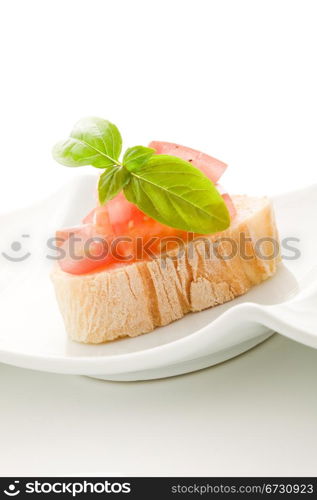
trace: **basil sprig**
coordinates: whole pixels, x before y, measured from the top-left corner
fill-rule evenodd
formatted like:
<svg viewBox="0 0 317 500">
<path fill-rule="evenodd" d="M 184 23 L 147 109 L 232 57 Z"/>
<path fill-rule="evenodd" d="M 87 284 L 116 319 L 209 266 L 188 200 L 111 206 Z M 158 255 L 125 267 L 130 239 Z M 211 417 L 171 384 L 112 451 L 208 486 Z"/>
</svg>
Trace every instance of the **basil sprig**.
<svg viewBox="0 0 317 500">
<path fill-rule="evenodd" d="M 121 162 L 119 159 L 122 147 L 122 141 L 120 133 L 115 125 L 106 120 L 92 117 L 80 120 L 75 126 L 67 140 L 57 143 L 53 149 L 53 156 L 61 164 L 73 167 L 88 165 L 103 169 L 98 186 L 100 204 L 104 204 L 123 190 L 125 197 L 143 212 L 154 219 L 168 226 L 186 231 L 204 234 L 209 234 L 225 230 L 230 226 L 230 217 L 226 204 L 212 182 L 198 169 L 188 162 L 173 156 L 165 155 L 156 155 L 155 150 L 142 146 L 137 146 L 127 149 Z"/>
</svg>

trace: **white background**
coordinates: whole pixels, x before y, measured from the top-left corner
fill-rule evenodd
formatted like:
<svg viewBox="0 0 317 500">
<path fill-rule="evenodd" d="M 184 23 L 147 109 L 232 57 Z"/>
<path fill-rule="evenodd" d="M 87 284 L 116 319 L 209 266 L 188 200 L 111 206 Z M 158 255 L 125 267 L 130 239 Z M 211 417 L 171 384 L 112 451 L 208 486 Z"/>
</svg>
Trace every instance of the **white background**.
<svg viewBox="0 0 317 500">
<path fill-rule="evenodd" d="M 0 210 L 4 211 L 30 203 L 77 175 L 79 171 L 56 165 L 51 157 L 51 148 L 56 141 L 66 137 L 76 121 L 83 116 L 96 115 L 112 120 L 121 130 L 125 145 L 145 144 L 152 139 L 175 141 L 206 151 L 230 164 L 224 183 L 233 191 L 274 193 L 316 181 L 317 147 L 316 2 L 307 0 L 193 1 L 182 0 L 158 1 L 59 0 L 39 1 L 2 2 L 0 20 L 1 72 L 1 114 L 0 118 L 1 156 Z"/>
<path fill-rule="evenodd" d="M 2 2 L 0 16 L 1 78 L 0 109 L 1 165 L 0 212 L 6 212 L 44 197 L 78 174 L 78 170 L 55 165 L 50 152 L 54 143 L 67 135 L 75 121 L 84 116 L 97 115 L 113 121 L 121 130 L 125 145 L 145 144 L 152 139 L 174 141 L 205 151 L 230 164 L 223 183 L 233 192 L 273 194 L 317 182 L 317 147 L 316 1 L 249 0 L 195 0 L 143 1 L 71 0 Z M 317 353 L 277 337 L 250 353 L 228 363 L 197 374 L 166 381 L 138 384 L 108 384 L 82 378 L 47 375 L 0 366 L 1 382 L 1 429 L 0 474 L 69 474 L 104 473 L 244 475 L 253 474 L 316 474 L 316 367 Z"/>
</svg>

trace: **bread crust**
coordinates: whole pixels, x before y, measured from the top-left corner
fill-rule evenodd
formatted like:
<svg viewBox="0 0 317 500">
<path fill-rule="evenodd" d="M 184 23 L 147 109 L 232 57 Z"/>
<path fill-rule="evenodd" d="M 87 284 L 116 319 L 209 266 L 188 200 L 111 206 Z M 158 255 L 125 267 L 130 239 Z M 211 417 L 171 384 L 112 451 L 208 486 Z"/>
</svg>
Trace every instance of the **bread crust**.
<svg viewBox="0 0 317 500">
<path fill-rule="evenodd" d="M 59 306 L 69 336 L 75 341 L 96 344 L 114 340 L 123 337 L 134 337 L 181 318 L 187 313 L 198 311 L 227 302 L 245 293 L 253 286 L 274 275 L 280 258 L 278 243 L 278 235 L 272 206 L 268 198 L 253 198 L 245 196 L 234 196 L 233 200 L 237 209 L 237 214 L 230 228 L 224 232 L 195 239 L 192 243 L 184 245 L 184 251 L 177 256 L 170 252 L 162 258 L 134 263 L 117 269 L 79 276 L 63 272 L 58 265 L 53 270 L 52 277 Z M 216 243 L 216 251 L 211 251 L 205 241 Z M 260 239 L 262 245 L 256 246 Z"/>
</svg>

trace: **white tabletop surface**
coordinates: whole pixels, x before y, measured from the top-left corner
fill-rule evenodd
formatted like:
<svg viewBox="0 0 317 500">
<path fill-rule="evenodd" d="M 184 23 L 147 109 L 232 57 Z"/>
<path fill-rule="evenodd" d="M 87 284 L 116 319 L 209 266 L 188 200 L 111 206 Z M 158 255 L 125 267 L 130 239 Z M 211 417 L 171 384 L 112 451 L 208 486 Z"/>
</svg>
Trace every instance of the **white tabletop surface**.
<svg viewBox="0 0 317 500">
<path fill-rule="evenodd" d="M 188 375 L 158 381 L 130 383 L 106 382 L 83 377 L 58 375 L 31 371 L 0 365 L 1 422 L 0 435 L 0 475 L 198 475 L 221 476 L 266 475 L 316 475 L 317 465 L 317 396 L 316 389 L 317 367 L 317 351 L 276 335 L 247 353 L 221 365 Z"/>
</svg>

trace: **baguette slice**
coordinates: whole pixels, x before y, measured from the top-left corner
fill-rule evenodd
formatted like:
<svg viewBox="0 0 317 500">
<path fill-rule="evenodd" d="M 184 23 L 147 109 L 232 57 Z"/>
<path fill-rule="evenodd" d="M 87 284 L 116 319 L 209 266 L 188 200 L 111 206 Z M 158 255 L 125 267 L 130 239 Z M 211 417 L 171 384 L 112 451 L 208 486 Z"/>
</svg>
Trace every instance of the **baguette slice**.
<svg viewBox="0 0 317 500">
<path fill-rule="evenodd" d="M 198 311 L 227 302 L 245 293 L 253 286 L 274 275 L 280 258 L 277 230 L 272 206 L 267 198 L 256 198 L 244 196 L 233 196 L 237 212 L 230 228 L 224 232 L 196 239 L 184 246 L 184 251 L 177 256 L 170 253 L 154 260 L 134 263 L 117 268 L 80 276 L 64 273 L 57 264 L 52 274 L 53 281 L 59 306 L 69 335 L 75 341 L 97 344 L 127 336 L 134 337 L 181 318 L 188 312 Z M 217 243 L 217 251 L 212 251 L 206 242 Z"/>
</svg>

